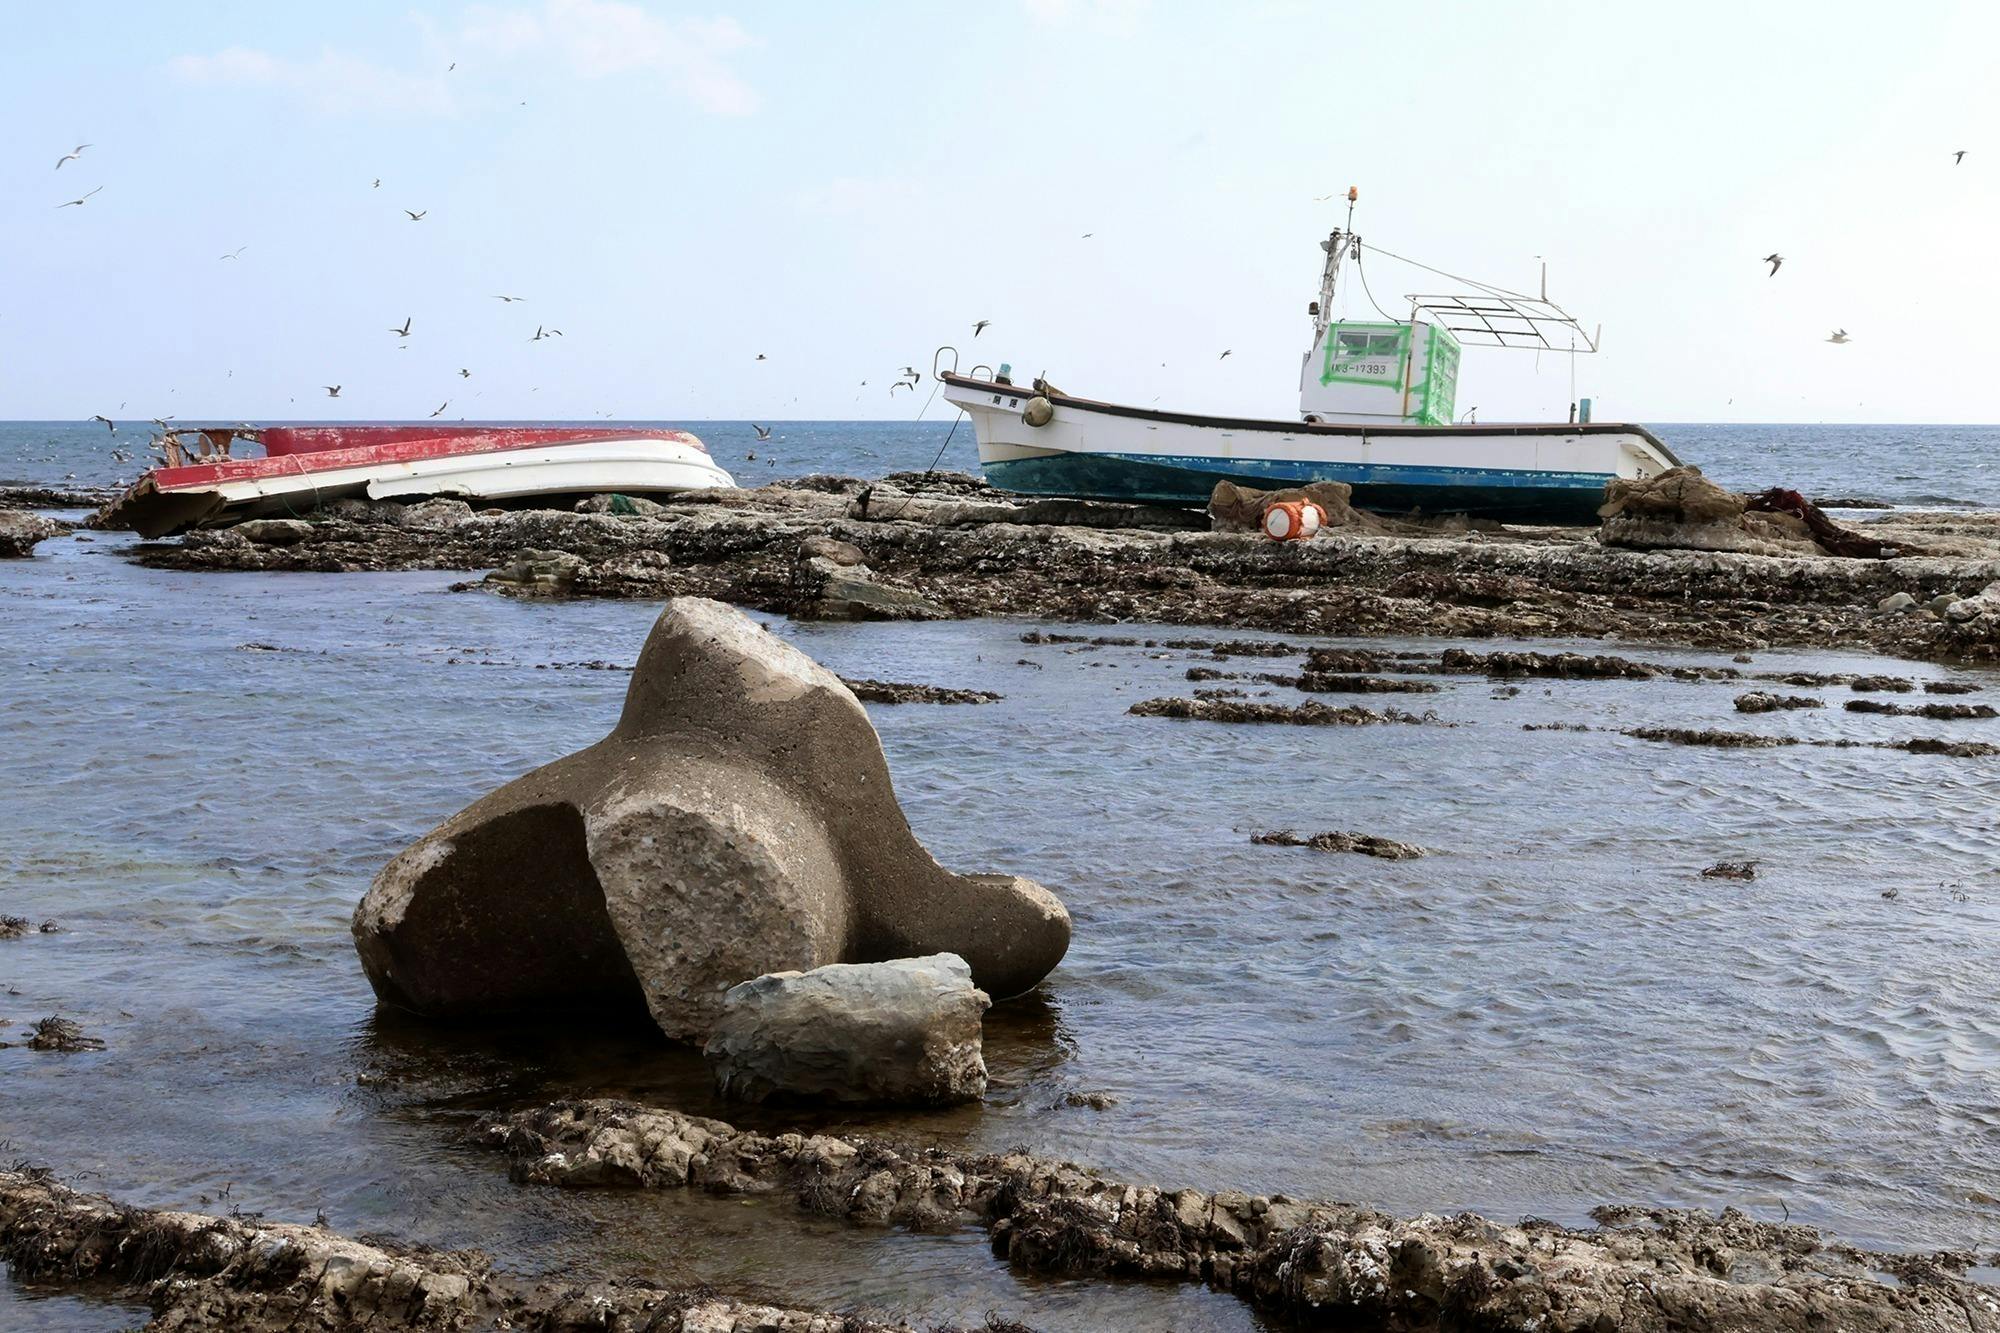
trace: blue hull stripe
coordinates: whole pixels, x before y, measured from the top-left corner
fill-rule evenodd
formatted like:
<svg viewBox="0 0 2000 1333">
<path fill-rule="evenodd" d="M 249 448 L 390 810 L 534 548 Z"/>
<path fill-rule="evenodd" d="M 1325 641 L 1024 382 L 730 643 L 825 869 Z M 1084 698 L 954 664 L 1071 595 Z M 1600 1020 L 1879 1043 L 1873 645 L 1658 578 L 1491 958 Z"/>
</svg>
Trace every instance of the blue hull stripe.
<svg viewBox="0 0 2000 1333">
<path fill-rule="evenodd" d="M 1539 521 L 1593 523 L 1612 474 L 1400 465 L 1376 465 L 1327 461 L 1249 459 L 1185 456 L 1063 453 L 982 464 L 993 485 L 1018 493 L 1191 505 L 1205 505 L 1217 482 L 1227 481 L 1268 489 L 1320 481 L 1345 482 L 1354 488 L 1353 501 L 1359 506 L 1386 512 L 1465 513 Z"/>
</svg>

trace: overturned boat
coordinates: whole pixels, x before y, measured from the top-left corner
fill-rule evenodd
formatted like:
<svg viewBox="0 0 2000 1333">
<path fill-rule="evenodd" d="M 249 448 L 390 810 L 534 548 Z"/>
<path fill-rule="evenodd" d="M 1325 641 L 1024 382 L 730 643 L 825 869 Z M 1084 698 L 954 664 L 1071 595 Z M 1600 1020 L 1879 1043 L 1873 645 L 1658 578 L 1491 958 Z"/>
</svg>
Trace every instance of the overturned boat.
<svg viewBox="0 0 2000 1333">
<path fill-rule="evenodd" d="M 246 518 L 303 513 L 328 500 L 356 495 L 376 499 L 439 496 L 498 502 L 610 492 L 630 494 L 667 493 L 735 486 L 731 475 L 714 462 L 697 436 L 676 430 L 575 427 L 479 427 L 416 425 L 342 425 L 293 427 L 195 427 L 167 430 L 154 441 L 163 458 L 104 511 L 106 526 L 132 529 L 149 538 Z M 237 456 L 241 445 L 260 446 L 263 456 Z"/>
<path fill-rule="evenodd" d="M 1479 424 L 1456 419 L 1455 399 L 1461 344 L 1572 353 L 1596 351 L 1597 339 L 1551 301 L 1481 284 L 1460 295 L 1412 295 L 1407 319 L 1373 322 L 1332 318 L 1343 258 L 1360 265 L 1365 246 L 1353 231 L 1350 193 L 1349 229 L 1336 229 L 1321 245 L 1326 254 L 1318 299 L 1309 303 L 1314 340 L 1302 363 L 1298 421 L 1218 417 L 1134 407 L 1066 394 L 1043 380 L 1019 387 L 1004 364 L 995 372 L 959 374 L 955 366 L 934 365 L 945 398 L 969 414 L 983 472 L 996 487 L 1028 494 L 1191 505 L 1203 504 L 1221 480 L 1266 489 L 1329 481 L 1349 483 L 1355 505 L 1385 513 L 1469 514 L 1520 522 L 1593 523 L 1610 480 L 1642 480 L 1679 464 L 1672 450 L 1641 425 L 1590 422 L 1589 399 L 1573 404 L 1568 423 Z"/>
</svg>

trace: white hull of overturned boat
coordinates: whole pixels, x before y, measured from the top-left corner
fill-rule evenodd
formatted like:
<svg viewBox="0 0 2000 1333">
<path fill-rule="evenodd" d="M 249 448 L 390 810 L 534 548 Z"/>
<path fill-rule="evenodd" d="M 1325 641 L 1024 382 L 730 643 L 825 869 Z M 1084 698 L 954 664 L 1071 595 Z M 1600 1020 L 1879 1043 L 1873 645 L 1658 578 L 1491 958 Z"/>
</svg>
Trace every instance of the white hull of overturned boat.
<svg viewBox="0 0 2000 1333">
<path fill-rule="evenodd" d="M 613 492 L 660 493 L 734 487 L 734 479 L 703 451 L 666 439 L 582 441 L 495 454 L 424 459 L 400 463 L 371 465 L 312 474 L 300 479 L 323 491 L 335 487 L 376 500 L 412 496 L 454 496 L 505 501 L 547 495 Z M 223 495 L 233 502 L 270 496 L 276 478 L 222 485 Z"/>
<path fill-rule="evenodd" d="M 734 478 L 712 460 L 696 438 L 679 431 L 537 441 L 533 429 L 399 439 L 381 444 L 345 445 L 345 436 L 364 438 L 382 428 L 338 428 L 344 447 L 278 453 L 259 459 L 221 458 L 154 470 L 116 501 L 106 517 L 112 526 L 131 526 L 150 538 L 203 524 L 306 511 L 332 499 L 364 496 L 375 499 L 441 496 L 496 502 L 599 493 L 659 494 L 734 487 Z M 264 431 L 267 441 L 283 431 Z"/>
</svg>

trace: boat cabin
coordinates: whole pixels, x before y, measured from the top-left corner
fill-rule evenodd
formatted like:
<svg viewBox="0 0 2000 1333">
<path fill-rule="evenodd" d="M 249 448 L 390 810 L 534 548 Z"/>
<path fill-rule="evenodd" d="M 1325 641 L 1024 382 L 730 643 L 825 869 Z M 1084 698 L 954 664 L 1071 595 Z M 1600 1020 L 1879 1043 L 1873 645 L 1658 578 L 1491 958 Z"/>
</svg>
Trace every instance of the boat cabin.
<svg viewBox="0 0 2000 1333">
<path fill-rule="evenodd" d="M 1300 385 L 1300 411 L 1308 421 L 1390 425 L 1450 425 L 1454 420 L 1460 346 L 1449 330 L 1439 325 L 1413 319 L 1404 323 L 1343 321 L 1326 323 L 1303 361 Z"/>
</svg>

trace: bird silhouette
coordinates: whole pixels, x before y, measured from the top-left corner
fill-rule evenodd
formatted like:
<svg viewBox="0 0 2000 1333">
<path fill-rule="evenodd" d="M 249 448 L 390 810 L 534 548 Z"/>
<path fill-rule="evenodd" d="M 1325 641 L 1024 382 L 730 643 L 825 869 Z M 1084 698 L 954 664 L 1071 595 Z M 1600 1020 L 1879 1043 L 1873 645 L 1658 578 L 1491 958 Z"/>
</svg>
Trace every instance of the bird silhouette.
<svg viewBox="0 0 2000 1333">
<path fill-rule="evenodd" d="M 1781 255 L 1774 252 L 1764 258 L 1763 262 L 1768 262 L 1771 266 L 1769 276 L 1774 276 L 1784 261 Z"/>
<path fill-rule="evenodd" d="M 105 187 L 99 186 L 76 199 L 57 205 L 56 207 L 80 206 L 89 198 L 101 191 Z"/>
<path fill-rule="evenodd" d="M 238 257 L 242 252 L 248 248 L 247 244 L 239 247 L 234 251 L 219 257 L 222 260 L 232 260 Z"/>
<path fill-rule="evenodd" d="M 85 149 L 93 145 L 87 143 L 78 145 L 74 150 L 60 158 L 55 165 L 55 170 L 60 170 L 61 166 L 68 161 L 77 160 Z"/>
<path fill-rule="evenodd" d="M 992 321 L 983 319 L 974 324 L 973 329 L 975 338 L 979 336 L 983 329 L 989 326 Z"/>
<path fill-rule="evenodd" d="M 753 428 L 756 432 L 757 439 L 761 441 L 771 439 L 771 429 L 762 425 L 753 424 Z"/>
<path fill-rule="evenodd" d="M 1835 344 L 1845 344 L 1851 341 L 1845 329 L 1835 329 L 1825 341 Z"/>
<path fill-rule="evenodd" d="M 441 415 L 449 405 L 449 399 L 445 402 L 440 404 L 439 407 L 429 414 L 431 418 L 435 418 Z"/>
<path fill-rule="evenodd" d="M 92 420 L 106 425 L 110 433 L 116 435 L 116 425 L 111 419 L 102 415 L 97 415 L 93 414 Z"/>
<path fill-rule="evenodd" d="M 471 373 L 468 368 L 461 368 L 460 372 L 459 372 L 462 378 L 469 378 Z"/>
<path fill-rule="evenodd" d="M 417 211 L 413 211 L 405 209 L 404 211 L 413 222 L 422 220 L 427 214 L 428 210 Z"/>
<path fill-rule="evenodd" d="M 335 398 L 339 397 L 343 385 L 328 385 L 324 387 L 329 397 Z"/>
<path fill-rule="evenodd" d="M 1954 154 L 1954 165 L 1962 164 L 1962 160 L 1968 150 L 1957 150 Z"/>
<path fill-rule="evenodd" d="M 525 300 L 523 298 L 507 295 L 502 295 L 496 294 L 493 299 L 498 299 L 506 303 L 512 303 Z"/>
<path fill-rule="evenodd" d="M 408 337 L 410 333 L 413 321 L 411 317 L 407 316 L 404 323 L 400 328 L 391 326 L 390 331 L 401 337 Z"/>
<path fill-rule="evenodd" d="M 766 355 L 762 353 L 756 355 L 755 360 L 760 362 L 765 361 L 768 359 Z"/>
<path fill-rule="evenodd" d="M 1219 356 L 1218 360 L 1225 359 L 1231 355 L 1233 349 L 1225 349 Z"/>
</svg>

